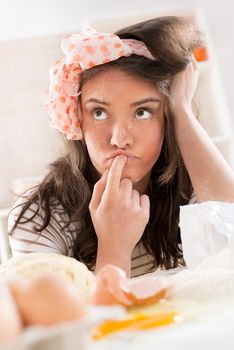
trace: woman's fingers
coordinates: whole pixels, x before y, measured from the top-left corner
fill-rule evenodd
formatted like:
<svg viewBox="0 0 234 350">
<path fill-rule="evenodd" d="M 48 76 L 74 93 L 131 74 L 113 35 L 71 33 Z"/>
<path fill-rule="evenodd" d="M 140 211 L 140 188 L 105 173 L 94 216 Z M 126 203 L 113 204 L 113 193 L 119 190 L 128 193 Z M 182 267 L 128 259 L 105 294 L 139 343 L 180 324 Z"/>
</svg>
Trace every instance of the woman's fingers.
<svg viewBox="0 0 234 350">
<path fill-rule="evenodd" d="M 123 169 L 127 160 L 127 157 L 122 155 L 115 157 L 111 166 L 108 173 L 108 177 L 106 186 L 105 193 L 109 196 L 116 196 L 118 192 L 120 187 L 120 183 L 122 175 Z"/>
<path fill-rule="evenodd" d="M 140 203 L 142 208 L 145 212 L 145 213 L 149 215 L 150 207 L 150 201 L 148 196 L 144 194 L 144 196 L 143 194 L 140 198 Z"/>
<path fill-rule="evenodd" d="M 95 184 L 91 201 L 90 202 L 89 207 L 92 211 L 92 209 L 96 209 L 99 205 L 101 201 L 102 197 L 104 193 L 110 198 L 115 198 L 120 187 L 120 185 L 122 174 L 123 169 L 127 159 L 127 157 L 120 155 L 122 156 L 117 156 L 114 160 L 109 170 L 105 172 L 98 182 Z"/>
<path fill-rule="evenodd" d="M 107 204 L 106 200 L 108 201 L 109 209 L 107 210 L 120 210 L 121 204 L 125 206 L 126 205 L 135 210 L 141 209 L 144 213 L 145 218 L 149 219 L 149 212 L 150 204 L 149 199 L 147 195 L 140 195 L 137 191 L 132 188 L 133 185 L 130 179 L 125 178 L 121 180 L 122 175 L 123 171 L 127 158 L 128 157 L 122 156 L 117 156 L 114 160 L 109 170 L 105 172 L 99 181 L 95 184 L 91 201 L 90 202 L 89 208 L 91 212 L 96 210 L 99 206 L 103 199 Z"/>
<path fill-rule="evenodd" d="M 140 204 L 140 196 L 138 191 L 134 190 L 132 192 L 132 203 L 133 201 L 134 205 L 139 206 Z"/>
<path fill-rule="evenodd" d="M 191 60 L 191 64 L 195 72 L 196 71 L 198 74 L 200 70 L 200 65 L 199 64 L 196 60 L 194 56 L 195 55 L 192 55 Z"/>
<path fill-rule="evenodd" d="M 130 200 L 131 200 L 132 192 L 132 181 L 130 179 L 126 178 L 125 178 L 120 181 L 120 189 L 124 197 L 129 199 Z"/>
<path fill-rule="evenodd" d="M 148 213 L 150 206 L 150 201 L 148 196 L 144 194 L 142 195 L 139 194 L 138 191 L 134 190 L 132 192 L 132 200 L 135 205 L 139 206 Z"/>
<path fill-rule="evenodd" d="M 197 66 L 198 64 L 197 60 L 196 59 L 192 53 L 191 58 L 191 62 Z"/>
<path fill-rule="evenodd" d="M 96 182 L 96 183 L 93 190 L 92 198 L 89 205 L 89 209 L 96 209 L 99 205 L 101 201 L 102 196 L 105 189 L 108 176 L 108 170 L 106 170 L 98 182 Z"/>
<path fill-rule="evenodd" d="M 139 207 L 143 210 L 147 217 L 148 216 L 149 218 L 150 205 L 150 201 L 148 196 L 144 194 L 142 195 L 139 194 L 138 191 L 134 190 L 132 192 L 132 200 L 133 204 L 137 207 Z"/>
</svg>

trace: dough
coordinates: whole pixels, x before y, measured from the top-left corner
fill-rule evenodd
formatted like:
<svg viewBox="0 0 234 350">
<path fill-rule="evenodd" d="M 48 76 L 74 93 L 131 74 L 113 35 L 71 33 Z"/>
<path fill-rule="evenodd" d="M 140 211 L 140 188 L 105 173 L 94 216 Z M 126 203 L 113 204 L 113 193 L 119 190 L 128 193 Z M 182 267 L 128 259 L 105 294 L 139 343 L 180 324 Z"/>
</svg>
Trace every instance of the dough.
<svg viewBox="0 0 234 350">
<path fill-rule="evenodd" d="M 74 283 L 82 296 L 86 301 L 89 294 L 89 291 L 94 281 L 94 274 L 90 271 L 88 269 L 85 264 L 82 263 L 73 258 L 54 253 L 29 253 L 23 255 L 11 258 L 1 265 L 0 266 L 0 279 L 9 279 L 16 278 L 22 276 L 29 278 L 32 278 L 45 272 L 53 272 L 59 274 L 63 276 Z"/>
</svg>

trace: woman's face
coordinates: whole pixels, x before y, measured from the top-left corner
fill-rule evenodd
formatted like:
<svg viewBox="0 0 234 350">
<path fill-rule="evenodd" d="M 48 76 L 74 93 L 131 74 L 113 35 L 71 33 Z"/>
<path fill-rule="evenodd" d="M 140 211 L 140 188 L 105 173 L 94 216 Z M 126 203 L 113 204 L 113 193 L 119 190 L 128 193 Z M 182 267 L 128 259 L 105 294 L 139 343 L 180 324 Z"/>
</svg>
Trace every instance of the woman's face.
<svg viewBox="0 0 234 350">
<path fill-rule="evenodd" d="M 110 167 L 115 157 L 119 154 L 125 154 L 128 158 L 121 177 L 131 179 L 135 188 L 146 188 L 152 168 L 160 154 L 163 142 L 165 123 L 163 110 L 164 98 L 153 85 L 149 83 L 136 78 L 120 70 L 112 69 L 99 73 L 84 83 L 81 95 L 82 121 L 82 129 L 84 138 L 90 158 L 94 166 L 101 175 L 106 169 Z"/>
</svg>

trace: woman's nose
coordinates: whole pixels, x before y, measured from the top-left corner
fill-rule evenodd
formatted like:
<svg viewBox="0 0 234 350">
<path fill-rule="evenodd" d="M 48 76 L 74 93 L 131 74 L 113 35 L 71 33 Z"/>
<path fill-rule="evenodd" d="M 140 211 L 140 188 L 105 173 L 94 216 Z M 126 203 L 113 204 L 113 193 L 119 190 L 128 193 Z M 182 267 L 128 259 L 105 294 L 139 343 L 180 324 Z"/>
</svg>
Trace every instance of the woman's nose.
<svg viewBox="0 0 234 350">
<path fill-rule="evenodd" d="M 131 125 L 129 125 L 121 123 L 122 124 L 117 124 L 113 126 L 112 131 L 111 138 L 110 142 L 112 146 L 115 146 L 119 148 L 125 148 L 131 146 L 133 142 L 133 136 L 131 130 Z"/>
</svg>

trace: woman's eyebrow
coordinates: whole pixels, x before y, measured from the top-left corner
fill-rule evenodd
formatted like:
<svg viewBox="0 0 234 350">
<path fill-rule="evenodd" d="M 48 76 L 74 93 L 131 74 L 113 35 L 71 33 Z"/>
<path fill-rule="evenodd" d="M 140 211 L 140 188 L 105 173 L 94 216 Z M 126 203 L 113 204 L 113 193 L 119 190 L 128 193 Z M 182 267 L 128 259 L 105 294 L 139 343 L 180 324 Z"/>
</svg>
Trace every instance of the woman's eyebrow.
<svg viewBox="0 0 234 350">
<path fill-rule="evenodd" d="M 132 103 L 131 106 L 137 106 L 145 103 L 150 102 L 162 103 L 162 100 L 158 98 L 154 98 L 150 97 L 151 98 L 146 98 Z M 92 102 L 101 104 L 106 105 L 111 105 L 108 102 L 100 100 L 96 98 L 91 98 L 85 102 L 85 105 L 89 103 L 93 103 Z"/>
<path fill-rule="evenodd" d="M 110 104 L 104 101 L 100 100 L 96 98 L 91 98 L 84 103 L 86 106 L 86 104 L 94 102 L 97 103 L 105 105 L 110 105 Z"/>
<path fill-rule="evenodd" d="M 146 98 L 135 102 L 130 105 L 132 106 L 136 106 L 146 103 L 151 102 L 162 103 L 162 100 L 158 98 L 153 98 L 149 97 L 151 98 Z"/>
</svg>

